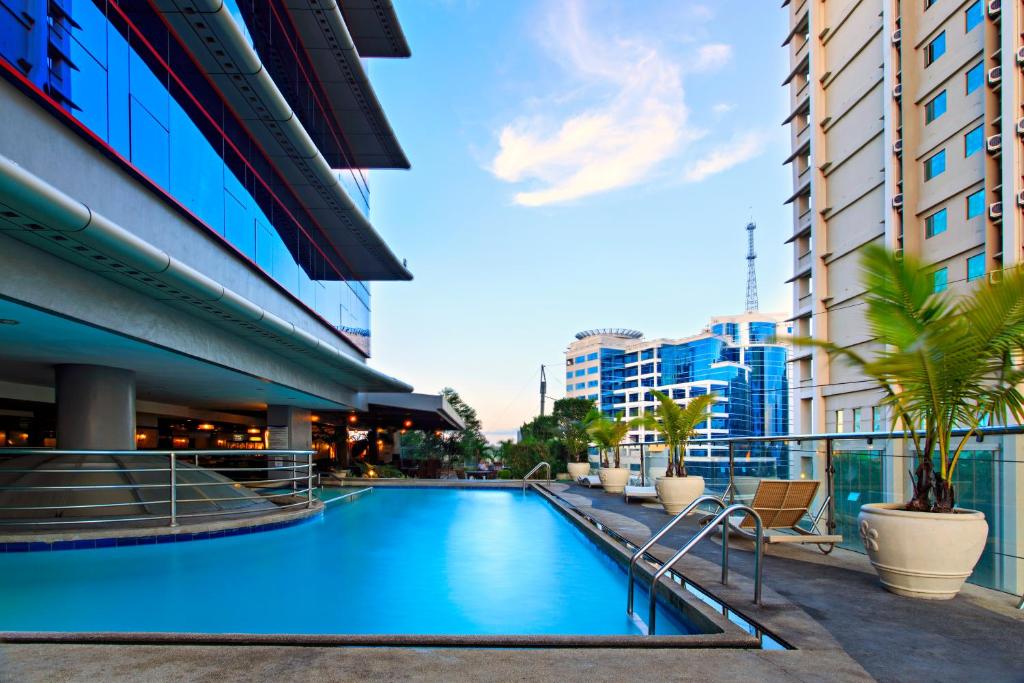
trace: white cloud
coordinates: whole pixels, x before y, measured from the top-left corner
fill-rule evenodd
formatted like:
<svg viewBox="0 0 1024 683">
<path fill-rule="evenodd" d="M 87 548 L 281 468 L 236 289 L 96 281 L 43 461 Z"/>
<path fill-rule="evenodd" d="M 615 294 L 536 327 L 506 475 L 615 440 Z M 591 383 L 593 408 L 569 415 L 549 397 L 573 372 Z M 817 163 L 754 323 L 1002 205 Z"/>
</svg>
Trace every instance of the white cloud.
<svg viewBox="0 0 1024 683">
<path fill-rule="evenodd" d="M 716 43 L 704 45 L 698 48 L 696 56 L 689 68 L 690 71 L 699 72 L 711 71 L 721 67 L 728 63 L 732 57 L 732 47 L 727 44 Z"/>
<path fill-rule="evenodd" d="M 682 144 L 700 137 L 703 132 L 689 127 L 680 67 L 647 39 L 597 35 L 586 25 L 579 0 L 574 0 L 550 18 L 551 31 L 545 41 L 578 87 L 586 89 L 588 103 L 574 111 L 519 118 L 503 127 L 499 136 L 499 150 L 490 167 L 496 177 L 509 182 L 532 182 L 538 187 L 515 194 L 515 202 L 528 207 L 568 201 L 608 190 L 629 186 L 645 180 L 662 162 L 676 154 Z M 721 59 L 714 50 L 697 61 L 711 62 Z M 557 95 L 543 100 L 554 110 L 560 109 Z"/>
<path fill-rule="evenodd" d="M 706 155 L 687 166 L 683 176 L 686 182 L 699 182 L 715 174 L 725 171 L 757 156 L 763 151 L 766 142 L 765 135 L 758 133 L 748 133 L 734 137 L 728 142 L 719 146 Z"/>
<path fill-rule="evenodd" d="M 712 107 L 712 112 L 718 115 L 729 113 L 735 109 L 735 104 L 723 102 L 717 103 Z"/>
</svg>

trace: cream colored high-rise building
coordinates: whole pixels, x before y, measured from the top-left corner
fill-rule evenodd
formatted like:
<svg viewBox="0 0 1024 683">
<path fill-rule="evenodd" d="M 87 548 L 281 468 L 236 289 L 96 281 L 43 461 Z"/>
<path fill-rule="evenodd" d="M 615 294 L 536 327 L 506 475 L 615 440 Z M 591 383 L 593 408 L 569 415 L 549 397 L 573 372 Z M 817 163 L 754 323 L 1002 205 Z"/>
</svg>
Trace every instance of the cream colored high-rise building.
<svg viewBox="0 0 1024 683">
<path fill-rule="evenodd" d="M 876 241 L 918 256 L 928 264 L 936 290 L 971 287 L 970 281 L 999 275 L 999 271 L 1021 261 L 1021 138 L 1024 128 L 1021 94 L 1021 29 L 1022 1 L 988 0 L 786 0 L 791 30 L 784 43 L 790 54 L 791 71 L 785 82 L 790 92 L 791 163 L 793 176 L 793 231 L 789 238 L 794 248 L 794 331 L 866 350 L 871 346 L 864 320 L 858 256 L 862 246 Z M 888 426 L 888 418 L 874 409 L 878 396 L 839 360 L 830 363 L 824 351 L 803 349 L 793 352 L 795 432 L 870 431 Z"/>
<path fill-rule="evenodd" d="M 783 43 L 790 56 L 788 124 L 791 130 L 793 231 L 794 332 L 870 353 L 873 345 L 865 323 L 859 252 L 875 241 L 923 260 L 936 290 L 965 291 L 1022 262 L 1022 141 L 1024 137 L 1022 20 L 1023 0 L 785 0 L 791 30 Z M 991 541 L 971 581 L 1018 593 L 1023 584 L 1024 506 L 1014 505 L 1024 488 L 1024 438 L 1002 436 L 971 445 L 973 465 L 957 473 L 965 483 L 958 504 L 987 510 Z M 840 360 L 833 361 L 820 349 L 795 348 L 792 359 L 794 433 L 888 431 L 890 420 L 877 406 L 880 394 Z M 905 459 L 900 441 L 835 441 L 835 496 L 841 532 L 853 538 L 860 503 L 905 498 L 914 461 Z M 822 442 L 805 442 L 799 463 L 801 475 L 826 480 Z"/>
</svg>

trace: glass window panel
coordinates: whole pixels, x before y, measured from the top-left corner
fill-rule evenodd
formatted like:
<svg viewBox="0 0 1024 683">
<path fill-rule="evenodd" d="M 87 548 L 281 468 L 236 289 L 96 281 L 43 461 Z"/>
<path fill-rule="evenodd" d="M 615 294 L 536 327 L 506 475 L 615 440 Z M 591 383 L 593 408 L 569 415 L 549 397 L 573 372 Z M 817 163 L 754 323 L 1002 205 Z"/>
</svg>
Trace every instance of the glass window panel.
<svg viewBox="0 0 1024 683">
<path fill-rule="evenodd" d="M 981 86 L 984 82 L 984 72 L 983 63 L 979 63 L 967 71 L 965 77 L 966 87 L 965 85 L 966 94 L 970 94 Z"/>
<path fill-rule="evenodd" d="M 942 56 L 946 50 L 945 30 L 936 36 L 927 46 L 925 53 L 925 65 L 929 66 Z"/>
<path fill-rule="evenodd" d="M 965 134 L 964 139 L 964 150 L 965 158 L 971 156 L 982 149 L 984 145 L 984 141 L 983 128 L 980 126 Z"/>
<path fill-rule="evenodd" d="M 985 256 L 983 252 L 967 259 L 967 278 L 969 282 L 985 275 Z"/>
<path fill-rule="evenodd" d="M 169 191 L 169 135 L 167 129 L 143 106 L 132 96 L 130 100 L 131 122 L 131 162 L 151 180 Z"/>
<path fill-rule="evenodd" d="M 948 268 L 942 268 L 933 272 L 933 291 L 938 293 L 946 290 L 948 283 Z"/>
<path fill-rule="evenodd" d="M 967 196 L 966 200 L 967 208 L 966 213 L 966 217 L 970 219 L 983 214 L 985 206 L 984 205 L 984 190 L 979 190 Z"/>
<path fill-rule="evenodd" d="M 944 90 L 926 104 L 926 123 L 930 123 L 944 114 L 947 108 L 947 102 L 946 91 Z"/>
<path fill-rule="evenodd" d="M 969 32 L 981 23 L 983 19 L 983 9 L 981 0 L 977 0 L 965 10 L 965 32 Z"/>
<path fill-rule="evenodd" d="M 946 163 L 945 150 L 942 151 L 925 161 L 925 180 L 927 181 L 941 174 L 945 171 Z"/>
<path fill-rule="evenodd" d="M 926 238 L 931 238 L 946 231 L 947 225 L 947 210 L 943 209 L 925 218 L 925 234 Z"/>
</svg>

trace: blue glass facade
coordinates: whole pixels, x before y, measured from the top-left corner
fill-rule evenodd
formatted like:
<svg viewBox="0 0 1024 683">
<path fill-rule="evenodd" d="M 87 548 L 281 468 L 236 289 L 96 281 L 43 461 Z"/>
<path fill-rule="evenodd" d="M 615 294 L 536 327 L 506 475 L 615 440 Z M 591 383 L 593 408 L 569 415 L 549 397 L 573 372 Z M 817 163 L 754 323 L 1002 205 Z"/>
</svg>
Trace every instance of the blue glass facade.
<svg viewBox="0 0 1024 683">
<path fill-rule="evenodd" d="M 0 10 L 0 58 L 5 76 L 19 85 L 29 84 L 46 97 L 44 104 L 96 142 L 166 196 L 342 334 L 359 350 L 369 353 L 370 291 L 365 283 L 346 279 L 337 269 L 327 241 L 268 158 L 253 141 L 148 2 L 95 0 L 56 3 L 43 0 L 6 0 Z M 368 198 L 354 181 L 344 183 L 359 210 L 368 211 Z"/>
<path fill-rule="evenodd" d="M 675 343 L 664 343 L 636 351 L 612 348 L 600 348 L 599 408 L 607 415 L 623 414 L 630 418 L 654 407 L 654 396 L 646 388 L 659 389 L 678 401 L 714 391 L 722 400 L 713 406 L 711 424 L 699 425 L 700 432 L 711 428 L 713 438 L 775 436 L 788 434 L 790 421 L 787 365 L 789 349 L 776 343 L 777 325 L 774 321 L 744 321 L 720 322 L 709 327 L 710 335 Z M 752 444 L 742 447 L 744 460 L 764 476 L 766 459 L 780 470 L 788 467 L 788 450 L 784 444 Z M 697 445 L 690 449 L 691 457 L 726 454 L 724 447 L 707 448 Z M 713 460 L 703 464 L 695 459 L 697 467 L 722 467 L 721 461 Z M 642 441 L 649 442 L 657 439 L 652 433 L 644 433 Z"/>
</svg>

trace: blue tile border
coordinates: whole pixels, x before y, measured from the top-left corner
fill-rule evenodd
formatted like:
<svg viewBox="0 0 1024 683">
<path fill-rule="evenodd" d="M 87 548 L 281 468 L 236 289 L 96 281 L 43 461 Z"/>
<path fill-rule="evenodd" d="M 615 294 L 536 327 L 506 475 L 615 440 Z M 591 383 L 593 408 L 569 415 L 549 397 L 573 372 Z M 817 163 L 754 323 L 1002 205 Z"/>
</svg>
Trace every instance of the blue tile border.
<svg viewBox="0 0 1024 683">
<path fill-rule="evenodd" d="M 63 550 L 72 550 L 161 544 L 225 538 L 230 536 L 245 535 L 286 528 L 310 521 L 322 515 L 323 506 L 317 513 L 292 519 L 244 526 L 235 528 L 193 532 L 183 532 L 157 535 L 74 540 L 64 540 L 48 542 L 34 541 L 0 543 L 0 552 L 45 552 Z"/>
</svg>

